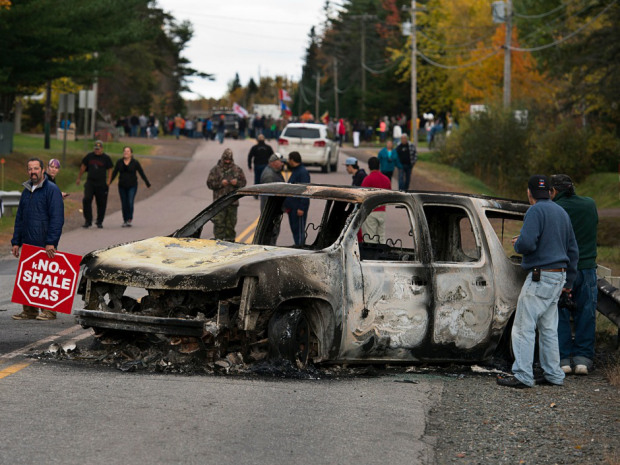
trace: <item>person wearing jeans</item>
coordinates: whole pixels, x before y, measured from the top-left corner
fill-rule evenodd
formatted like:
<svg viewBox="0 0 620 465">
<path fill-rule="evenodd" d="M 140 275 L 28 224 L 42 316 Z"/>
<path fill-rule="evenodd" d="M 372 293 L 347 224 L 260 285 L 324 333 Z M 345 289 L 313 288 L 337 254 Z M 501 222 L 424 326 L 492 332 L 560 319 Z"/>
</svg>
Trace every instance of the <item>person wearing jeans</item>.
<svg viewBox="0 0 620 465">
<path fill-rule="evenodd" d="M 560 304 L 558 330 L 561 365 L 563 371 L 567 374 L 587 375 L 593 368 L 597 301 L 598 294 L 596 268 L 597 246 L 597 232 L 598 216 L 596 204 L 591 198 L 576 195 L 573 183 L 569 176 L 564 174 L 556 174 L 551 177 L 551 197 L 555 203 L 563 208 L 569 215 L 579 249 L 579 258 L 577 275 L 572 291 L 572 297 L 575 305 L 572 310 Z M 572 316 L 574 327 L 574 340 L 570 321 Z"/>
<path fill-rule="evenodd" d="M 137 174 L 138 172 L 148 188 L 152 187 L 139 163 L 133 156 L 133 151 L 131 147 L 126 146 L 123 150 L 123 158 L 117 161 L 112 174 L 112 182 L 118 173 L 119 177 L 118 189 L 122 207 L 123 222 L 122 227 L 131 227 L 133 218 L 134 206 L 134 201 L 137 191 L 138 185 Z"/>
<path fill-rule="evenodd" d="M 570 292 L 577 273 L 578 248 L 568 214 L 560 207 L 550 200 L 549 179 L 543 175 L 535 175 L 529 178 L 527 194 L 531 207 L 526 212 L 520 234 L 512 239 L 515 251 L 523 256 L 521 266 L 528 274 L 520 293 L 512 329 L 512 347 L 515 359 L 512 367 L 513 377 L 501 377 L 496 380 L 499 385 L 515 388 L 528 388 L 536 384 L 562 385 L 565 375 L 560 366 L 560 362 L 557 331 L 558 319 L 557 303 L 562 291 Z M 540 336 L 539 347 L 540 364 L 544 372 L 544 378 L 535 379 L 533 373 L 533 363 L 537 328 Z"/>
</svg>

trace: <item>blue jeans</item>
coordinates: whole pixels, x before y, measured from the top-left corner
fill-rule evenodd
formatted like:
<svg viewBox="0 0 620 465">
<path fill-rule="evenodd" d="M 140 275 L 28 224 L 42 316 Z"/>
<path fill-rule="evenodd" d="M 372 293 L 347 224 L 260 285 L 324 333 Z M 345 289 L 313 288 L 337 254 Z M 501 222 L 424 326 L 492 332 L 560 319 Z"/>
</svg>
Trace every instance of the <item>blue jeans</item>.
<svg viewBox="0 0 620 465">
<path fill-rule="evenodd" d="M 254 184 L 256 185 L 260 184 L 260 181 L 262 173 L 266 167 L 268 165 L 256 165 L 255 163 L 254 168 Z"/>
<path fill-rule="evenodd" d="M 124 222 L 131 221 L 133 218 L 134 205 L 134 201 L 137 191 L 137 186 L 125 188 L 119 186 L 118 188 L 122 206 L 122 213 Z"/>
<path fill-rule="evenodd" d="M 593 367 L 595 336 L 597 299 L 598 294 L 596 268 L 578 270 L 577 276 L 572 289 L 573 299 L 578 309 L 572 314 L 575 334 L 573 339 L 570 321 L 571 313 L 567 308 L 559 308 L 559 317 L 558 332 L 561 366 L 570 366 L 572 357 L 574 365 L 582 364 L 587 366 L 590 371 Z"/>
<path fill-rule="evenodd" d="M 288 213 L 289 219 L 289 223 L 293 236 L 295 245 L 304 245 L 305 241 L 305 226 L 307 218 L 307 212 L 302 216 L 297 216 L 297 210 L 292 210 Z"/>
<path fill-rule="evenodd" d="M 566 277 L 565 272 L 548 272 L 542 271 L 540 281 L 532 282 L 532 273 L 528 274 L 520 293 L 512 331 L 512 346 L 515 358 L 512 368 L 512 372 L 517 379 L 528 386 L 534 386 L 533 363 L 535 348 L 536 329 L 538 328 L 539 338 L 539 353 L 540 363 L 546 379 L 552 383 L 562 385 L 565 375 L 560 366 L 560 360 L 557 329 L 558 319 L 557 303 Z"/>
<path fill-rule="evenodd" d="M 223 144 L 224 140 L 224 137 L 225 133 L 220 131 L 218 131 L 217 134 L 217 138 L 220 144 Z"/>
<path fill-rule="evenodd" d="M 400 191 L 404 191 L 408 190 L 410 185 L 411 175 L 413 167 L 412 165 L 402 165 L 402 168 L 399 168 L 399 174 L 398 178 L 399 188 Z"/>
</svg>

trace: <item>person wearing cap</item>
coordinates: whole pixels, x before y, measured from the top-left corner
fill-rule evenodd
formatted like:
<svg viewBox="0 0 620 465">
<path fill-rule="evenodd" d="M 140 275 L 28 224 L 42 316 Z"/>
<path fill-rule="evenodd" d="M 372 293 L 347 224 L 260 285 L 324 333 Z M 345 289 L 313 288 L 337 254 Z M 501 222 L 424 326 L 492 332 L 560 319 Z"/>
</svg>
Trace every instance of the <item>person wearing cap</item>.
<svg viewBox="0 0 620 465">
<path fill-rule="evenodd" d="M 224 151 L 219 161 L 211 170 L 206 181 L 207 187 L 213 191 L 213 199 L 214 201 L 246 185 L 246 178 L 242 168 L 235 164 L 233 158 L 233 152 L 228 147 Z M 235 229 L 237 221 L 237 214 L 239 202 L 235 201 L 219 213 L 213 217 L 214 231 L 214 238 L 234 242 L 236 237 Z"/>
<path fill-rule="evenodd" d="M 149 189 L 151 186 L 139 162 L 133 156 L 133 149 L 127 145 L 123 150 L 123 157 L 117 161 L 113 171 L 111 181 L 113 181 L 119 174 L 118 190 L 121 201 L 123 221 L 122 227 L 131 227 L 133 218 L 134 206 L 134 202 L 138 187 L 138 183 L 137 174 L 139 174 Z"/>
<path fill-rule="evenodd" d="M 577 274 L 571 293 L 576 307 L 573 312 L 559 304 L 559 317 L 558 332 L 561 368 L 567 374 L 574 373 L 578 375 L 586 375 L 593 369 L 597 299 L 598 294 L 596 269 L 598 216 L 596 204 L 593 199 L 577 195 L 571 178 L 564 174 L 556 174 L 551 177 L 551 199 L 566 211 L 570 219 L 575 235 L 579 251 L 579 259 L 577 267 Z M 574 340 L 570 320 L 572 315 L 574 326 Z"/>
<path fill-rule="evenodd" d="M 309 207 L 310 200 L 307 198 L 299 198 L 287 197 L 283 203 L 283 207 L 288 214 L 290 227 L 292 232 L 295 245 L 304 245 L 305 241 L 305 228 Z M 291 169 L 291 175 L 287 183 L 296 184 L 309 184 L 311 181 L 310 175 L 302 162 L 300 152 L 294 151 L 289 153 L 288 158 L 288 163 Z"/>
<path fill-rule="evenodd" d="M 83 209 L 83 214 L 85 221 L 82 227 L 87 228 L 91 227 L 93 218 L 92 209 L 92 201 L 94 196 L 96 202 L 97 210 L 96 226 L 102 229 L 107 205 L 108 190 L 111 180 L 112 170 L 114 166 L 111 159 L 103 150 L 103 142 L 99 140 L 95 142 L 93 152 L 88 153 L 82 160 L 76 183 L 78 186 L 80 184 L 82 175 L 87 172 L 87 178 L 84 186 Z"/>
<path fill-rule="evenodd" d="M 400 137 L 400 143 L 395 150 L 400 163 L 398 180 L 399 184 L 399 191 L 409 191 L 412 171 L 418 158 L 416 148 L 414 144 L 409 142 L 407 134 L 402 134 Z"/>
<path fill-rule="evenodd" d="M 21 196 L 15 219 L 13 236 L 11 242 L 13 255 L 18 258 L 23 244 L 44 248 L 49 259 L 55 256 L 64 223 L 64 204 L 60 190 L 44 173 L 44 162 L 37 158 L 30 158 L 27 163 L 27 168 L 29 180 L 23 183 L 24 189 Z M 33 319 L 46 321 L 56 319 L 56 313 L 47 309 L 41 309 L 40 315 L 37 307 L 23 305 L 22 313 L 11 316 L 15 320 Z"/>
<path fill-rule="evenodd" d="M 257 136 L 257 143 L 250 150 L 248 154 L 248 168 L 251 172 L 253 163 L 254 165 L 254 184 L 256 185 L 261 183 L 261 174 L 269 162 L 269 159 L 274 152 L 271 146 L 265 143 L 265 137 L 262 133 Z"/>
<path fill-rule="evenodd" d="M 61 165 L 58 159 L 51 159 L 48 163 L 48 165 L 46 170 L 46 174 L 49 181 L 56 184 L 56 177 L 60 169 Z M 63 199 L 69 196 L 69 193 L 62 192 Z"/>
<path fill-rule="evenodd" d="M 386 206 L 382 205 L 373 210 L 367 217 L 362 225 L 363 241 L 370 243 L 385 243 L 385 216 Z M 391 182 L 389 178 L 380 172 L 380 160 L 376 157 L 371 157 L 368 161 L 370 173 L 364 179 L 361 185 L 363 187 L 370 187 L 391 190 Z"/>
<path fill-rule="evenodd" d="M 260 184 L 270 183 L 277 182 L 286 182 L 282 174 L 282 170 L 284 165 L 281 155 L 274 153 L 269 157 L 268 164 L 262 172 L 260 180 Z M 260 200 L 261 204 L 261 210 L 263 210 L 266 203 L 267 198 L 263 196 Z"/>
<path fill-rule="evenodd" d="M 549 181 L 545 175 L 533 175 L 528 182 L 528 199 L 531 206 L 526 213 L 520 234 L 512 239 L 515 252 L 523 255 L 521 265 L 528 273 L 519 296 L 511 333 L 514 362 L 512 366 L 513 377 L 503 377 L 496 379 L 499 385 L 515 388 L 528 388 L 536 384 L 563 385 L 565 374 L 561 368 L 558 341 L 558 300 L 563 290 L 569 292 L 577 275 L 578 247 L 568 214 L 558 205 L 551 201 Z M 533 368 L 536 334 L 537 328 L 539 336 L 539 356 L 544 378 L 534 379 Z"/>
<path fill-rule="evenodd" d="M 358 159 L 354 157 L 348 157 L 345 161 L 345 167 L 347 171 L 352 177 L 352 186 L 361 186 L 364 178 L 368 175 L 364 169 L 360 168 L 358 163 Z"/>
</svg>

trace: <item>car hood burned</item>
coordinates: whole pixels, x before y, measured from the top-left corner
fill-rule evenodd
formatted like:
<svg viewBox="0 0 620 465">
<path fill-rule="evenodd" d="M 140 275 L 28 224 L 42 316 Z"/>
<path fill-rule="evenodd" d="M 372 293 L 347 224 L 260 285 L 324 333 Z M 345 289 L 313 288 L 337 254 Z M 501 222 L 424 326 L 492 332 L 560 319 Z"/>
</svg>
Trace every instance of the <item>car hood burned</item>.
<svg viewBox="0 0 620 465">
<path fill-rule="evenodd" d="M 195 290 L 213 290 L 237 286 L 240 277 L 239 272 L 241 268 L 266 259 L 305 254 L 309 252 L 281 247 L 232 243 L 224 241 L 188 238 L 156 237 L 91 252 L 83 258 L 84 276 L 88 279 L 133 287 L 160 289 Z"/>
</svg>

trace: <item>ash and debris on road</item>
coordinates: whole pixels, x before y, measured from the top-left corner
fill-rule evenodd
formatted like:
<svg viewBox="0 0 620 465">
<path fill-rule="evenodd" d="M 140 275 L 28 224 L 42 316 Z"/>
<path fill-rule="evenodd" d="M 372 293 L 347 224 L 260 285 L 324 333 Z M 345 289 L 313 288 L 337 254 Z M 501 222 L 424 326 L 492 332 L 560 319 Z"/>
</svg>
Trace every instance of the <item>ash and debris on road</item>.
<svg viewBox="0 0 620 465">
<path fill-rule="evenodd" d="M 31 356 L 39 359 L 77 362 L 115 368 L 124 372 L 165 373 L 201 376 L 241 376 L 268 379 L 333 380 L 365 377 L 381 379 L 387 383 L 405 383 L 413 389 L 422 381 L 436 382 L 442 393 L 440 402 L 431 409 L 425 435 L 435 440 L 435 464 L 450 464 L 602 464 L 617 465 L 620 461 L 620 391 L 608 383 L 604 375 L 606 364 L 619 362 L 614 354 L 598 354 L 597 369 L 588 376 L 568 376 L 563 387 L 539 386 L 529 389 L 518 390 L 497 386 L 496 377 L 508 373 L 509 365 L 503 360 L 493 361 L 486 365 L 326 365 L 299 367 L 286 360 L 271 360 L 259 355 L 259 360 L 245 360 L 240 353 L 229 353 L 226 357 L 209 361 L 199 352 L 184 354 L 143 341 L 122 341 L 112 345 L 96 341 L 89 347 L 80 347 L 73 343 L 53 344 L 46 350 Z"/>
</svg>

